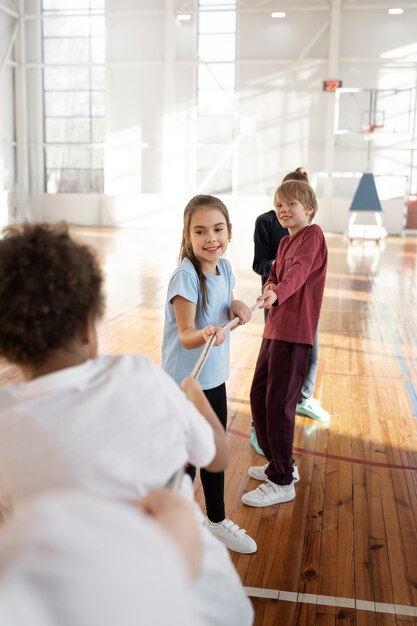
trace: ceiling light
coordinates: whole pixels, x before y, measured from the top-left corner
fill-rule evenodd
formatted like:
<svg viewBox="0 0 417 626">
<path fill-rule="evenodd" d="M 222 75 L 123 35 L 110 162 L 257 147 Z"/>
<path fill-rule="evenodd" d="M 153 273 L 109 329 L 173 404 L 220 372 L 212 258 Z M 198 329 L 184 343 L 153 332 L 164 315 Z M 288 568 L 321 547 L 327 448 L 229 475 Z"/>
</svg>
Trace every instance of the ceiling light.
<svg viewBox="0 0 417 626">
<path fill-rule="evenodd" d="M 392 15 L 399 15 L 403 13 L 405 11 L 401 8 L 390 8 L 388 11 L 389 14 Z"/>
<path fill-rule="evenodd" d="M 176 17 L 177 20 L 180 21 L 187 21 L 191 20 L 191 15 L 189 14 L 178 14 Z"/>
<path fill-rule="evenodd" d="M 282 18 L 286 17 L 286 13 L 282 11 L 278 11 L 280 12 L 272 12 L 271 15 L 272 18 Z"/>
</svg>

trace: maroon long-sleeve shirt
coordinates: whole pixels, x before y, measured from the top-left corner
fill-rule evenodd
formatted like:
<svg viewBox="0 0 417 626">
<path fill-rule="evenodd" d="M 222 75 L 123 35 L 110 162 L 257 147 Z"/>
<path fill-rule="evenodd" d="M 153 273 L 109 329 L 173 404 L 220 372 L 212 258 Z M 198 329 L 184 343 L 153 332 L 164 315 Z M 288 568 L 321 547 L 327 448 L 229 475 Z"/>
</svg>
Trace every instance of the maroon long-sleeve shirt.
<svg viewBox="0 0 417 626">
<path fill-rule="evenodd" d="M 264 338 L 312 345 L 318 324 L 325 283 L 327 264 L 327 247 L 322 230 L 318 225 L 313 224 L 306 227 L 294 235 L 284 237 L 280 242 L 277 252 L 277 256 L 265 285 L 272 283 L 278 285 L 274 291 L 278 298 L 278 305 L 270 308 L 263 335 Z"/>
</svg>

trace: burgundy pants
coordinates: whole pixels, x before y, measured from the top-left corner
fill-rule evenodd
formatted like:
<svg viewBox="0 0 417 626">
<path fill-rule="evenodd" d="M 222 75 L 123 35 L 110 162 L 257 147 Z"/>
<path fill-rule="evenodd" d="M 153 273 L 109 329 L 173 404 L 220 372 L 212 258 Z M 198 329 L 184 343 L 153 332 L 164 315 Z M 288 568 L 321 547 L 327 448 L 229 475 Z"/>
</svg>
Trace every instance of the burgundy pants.
<svg viewBox="0 0 417 626">
<path fill-rule="evenodd" d="M 279 340 L 263 339 L 256 366 L 250 393 L 251 409 L 258 442 L 266 457 L 269 462 L 266 472 L 268 479 L 277 484 L 286 485 L 292 482 L 293 447 L 295 420 L 295 412 L 300 393 L 306 374 L 311 346 L 306 344 L 298 344 Z"/>
</svg>

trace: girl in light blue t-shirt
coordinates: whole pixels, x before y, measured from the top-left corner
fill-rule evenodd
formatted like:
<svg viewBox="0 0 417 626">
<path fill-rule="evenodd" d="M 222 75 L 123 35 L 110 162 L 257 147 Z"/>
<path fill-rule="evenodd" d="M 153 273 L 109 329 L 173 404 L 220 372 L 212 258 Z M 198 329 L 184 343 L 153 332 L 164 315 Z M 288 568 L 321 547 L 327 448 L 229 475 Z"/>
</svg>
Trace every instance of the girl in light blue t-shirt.
<svg viewBox="0 0 417 626">
<path fill-rule="evenodd" d="M 184 225 L 179 259 L 180 263 L 170 279 L 166 301 L 162 353 L 162 366 L 179 385 L 191 372 L 204 345 L 213 334 L 217 337 L 199 378 L 200 385 L 225 429 L 227 424 L 227 402 L 225 382 L 229 375 L 230 345 L 230 331 L 225 332 L 220 327 L 234 317 L 240 317 L 239 325 L 246 323 L 251 318 L 251 310 L 242 302 L 233 298 L 235 279 L 229 262 L 221 257 L 226 250 L 231 237 L 231 225 L 227 208 L 221 200 L 211 195 L 199 195 L 192 198 L 184 210 Z M 206 525 L 227 547 L 237 552 L 250 554 L 257 550 L 256 542 L 248 536 L 245 531 L 225 517 L 224 494 L 224 473 L 211 473 L 201 468 L 200 474 L 205 497 L 207 512 Z M 191 466 L 187 470 L 193 479 L 196 469 Z"/>
</svg>

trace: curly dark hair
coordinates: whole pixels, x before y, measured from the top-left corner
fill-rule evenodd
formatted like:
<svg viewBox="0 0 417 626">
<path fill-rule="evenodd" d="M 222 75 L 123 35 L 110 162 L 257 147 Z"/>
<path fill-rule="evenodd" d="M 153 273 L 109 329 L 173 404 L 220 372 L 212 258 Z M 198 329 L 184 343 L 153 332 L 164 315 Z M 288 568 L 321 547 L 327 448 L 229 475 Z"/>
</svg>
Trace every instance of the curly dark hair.
<svg viewBox="0 0 417 626">
<path fill-rule="evenodd" d="M 0 354 L 10 362 L 20 365 L 27 364 L 41 366 L 54 351 L 67 345 L 86 321 L 90 313 L 97 319 L 104 313 L 103 276 L 95 255 L 87 246 L 76 243 L 69 235 L 67 224 L 56 225 L 40 224 L 27 224 L 20 228 L 7 228 L 4 232 L 4 238 L 0 240 Z"/>
</svg>

